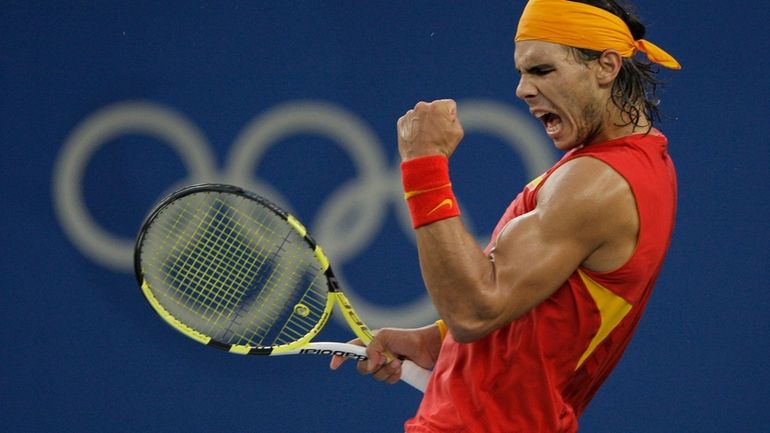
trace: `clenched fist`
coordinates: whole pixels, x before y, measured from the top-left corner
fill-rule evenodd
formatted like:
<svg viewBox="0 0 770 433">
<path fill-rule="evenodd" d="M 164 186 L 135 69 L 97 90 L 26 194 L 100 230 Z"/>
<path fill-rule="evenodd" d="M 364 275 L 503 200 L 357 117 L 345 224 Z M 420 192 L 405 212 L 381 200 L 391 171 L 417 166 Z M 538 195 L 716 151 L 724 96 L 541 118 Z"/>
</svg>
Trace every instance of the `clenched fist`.
<svg viewBox="0 0 770 433">
<path fill-rule="evenodd" d="M 450 157 L 463 137 L 464 133 L 457 114 L 457 103 L 449 98 L 428 103 L 420 102 L 399 119 L 397 123 L 399 153 L 403 161 L 423 156 L 441 154 Z"/>
</svg>

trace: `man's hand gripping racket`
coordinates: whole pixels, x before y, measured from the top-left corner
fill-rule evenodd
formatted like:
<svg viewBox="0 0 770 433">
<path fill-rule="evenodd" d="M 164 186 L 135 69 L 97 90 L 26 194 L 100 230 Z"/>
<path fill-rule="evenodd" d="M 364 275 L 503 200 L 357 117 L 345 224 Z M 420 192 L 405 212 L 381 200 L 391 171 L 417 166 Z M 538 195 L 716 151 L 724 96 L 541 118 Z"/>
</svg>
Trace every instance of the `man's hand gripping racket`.
<svg viewBox="0 0 770 433">
<path fill-rule="evenodd" d="M 366 360 L 366 348 L 353 344 L 311 341 L 323 328 L 336 305 L 357 338 L 366 345 L 374 339 L 372 332 L 360 318 L 342 292 L 325 255 L 298 220 L 268 200 L 237 187 L 219 184 L 203 184 L 180 189 L 162 200 L 145 219 L 138 235 L 135 250 L 135 273 L 140 288 L 155 311 L 171 326 L 198 342 L 237 354 L 269 355 L 319 354 Z M 424 392 L 431 373 L 407 360 L 402 363 L 401 380 Z"/>
</svg>

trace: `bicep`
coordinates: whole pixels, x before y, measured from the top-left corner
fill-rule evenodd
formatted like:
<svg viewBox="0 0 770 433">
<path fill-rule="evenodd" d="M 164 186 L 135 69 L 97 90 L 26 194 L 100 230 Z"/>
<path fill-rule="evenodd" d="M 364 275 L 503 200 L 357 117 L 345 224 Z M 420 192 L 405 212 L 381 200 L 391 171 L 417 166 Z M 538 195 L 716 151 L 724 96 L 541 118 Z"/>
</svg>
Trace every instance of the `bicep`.
<svg viewBox="0 0 770 433">
<path fill-rule="evenodd" d="M 502 310 L 498 311 L 505 320 L 511 320 L 524 314 L 554 293 L 580 265 L 598 252 L 607 252 L 611 256 L 619 250 L 614 240 L 621 239 L 634 244 L 634 225 L 629 223 L 633 218 L 633 201 L 626 183 L 615 171 L 605 164 L 592 158 L 579 158 L 562 166 L 547 180 L 538 194 L 538 204 L 534 210 L 511 221 L 500 234 L 493 252 L 495 265 L 495 285 Z"/>
<path fill-rule="evenodd" d="M 500 234 L 492 254 L 495 266 L 495 286 L 501 299 L 500 304 L 503 310 L 501 316 L 507 320 L 518 318 L 552 295 L 570 276 L 595 247 L 593 243 L 573 230 L 575 223 L 555 221 L 545 212 L 537 209 L 511 221 Z"/>
</svg>

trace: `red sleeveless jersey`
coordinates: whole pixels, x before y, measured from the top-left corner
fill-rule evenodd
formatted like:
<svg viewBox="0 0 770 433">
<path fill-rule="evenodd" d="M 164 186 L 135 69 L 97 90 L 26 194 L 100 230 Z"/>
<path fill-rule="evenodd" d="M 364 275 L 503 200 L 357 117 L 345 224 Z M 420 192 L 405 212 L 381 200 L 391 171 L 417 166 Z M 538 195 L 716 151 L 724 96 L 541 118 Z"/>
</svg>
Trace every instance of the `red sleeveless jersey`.
<svg viewBox="0 0 770 433">
<path fill-rule="evenodd" d="M 639 219 L 638 244 L 632 256 L 621 268 L 611 272 L 598 273 L 582 268 L 577 269 L 552 296 L 515 321 L 470 344 L 459 344 L 447 334 L 430 382 L 416 416 L 405 423 L 406 431 L 412 433 L 467 432 L 492 433 L 577 432 L 577 419 L 621 357 L 641 316 L 658 275 L 671 238 L 676 208 L 676 179 L 673 165 L 667 151 L 667 139 L 656 132 L 648 135 L 632 135 L 570 151 L 548 171 L 525 187 L 507 209 L 493 233 L 488 252 L 505 224 L 511 220 L 534 209 L 539 189 L 554 170 L 574 158 L 591 157 L 601 160 L 622 175 L 630 186 L 636 201 Z"/>
</svg>

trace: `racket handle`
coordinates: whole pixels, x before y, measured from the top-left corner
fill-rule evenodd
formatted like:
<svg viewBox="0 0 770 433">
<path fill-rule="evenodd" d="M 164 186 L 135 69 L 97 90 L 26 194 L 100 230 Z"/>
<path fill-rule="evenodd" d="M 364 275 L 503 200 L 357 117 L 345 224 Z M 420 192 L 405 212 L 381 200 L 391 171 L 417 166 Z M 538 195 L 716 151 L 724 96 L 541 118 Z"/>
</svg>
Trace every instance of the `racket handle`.
<svg viewBox="0 0 770 433">
<path fill-rule="evenodd" d="M 362 346 L 345 343 L 325 342 L 313 342 L 305 345 L 298 349 L 282 350 L 275 351 L 270 353 L 271 356 L 284 355 L 304 354 L 309 355 L 333 355 L 342 356 L 359 360 L 366 359 L 366 347 Z M 402 363 L 402 371 L 400 380 L 410 385 L 416 389 L 424 393 L 432 373 L 428 370 L 421 367 L 409 360 L 404 360 Z"/>
<path fill-rule="evenodd" d="M 408 360 L 404 360 L 402 363 L 401 380 L 424 393 L 431 375 L 431 371 L 427 370 Z"/>
</svg>

